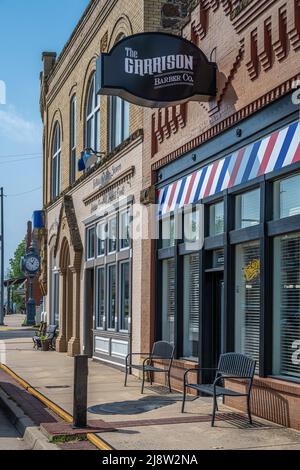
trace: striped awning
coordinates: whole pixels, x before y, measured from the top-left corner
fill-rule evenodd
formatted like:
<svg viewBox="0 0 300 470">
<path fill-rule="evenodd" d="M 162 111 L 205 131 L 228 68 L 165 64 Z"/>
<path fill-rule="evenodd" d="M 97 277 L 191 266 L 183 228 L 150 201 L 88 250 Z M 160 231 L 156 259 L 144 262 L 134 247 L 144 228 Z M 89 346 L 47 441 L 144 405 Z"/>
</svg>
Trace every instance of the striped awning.
<svg viewBox="0 0 300 470">
<path fill-rule="evenodd" d="M 161 216 L 171 211 L 173 211 L 185 205 L 195 203 L 206 197 L 216 194 L 224 190 L 240 184 L 245 183 L 261 175 L 280 169 L 296 162 L 300 161 L 300 123 L 297 121 L 289 126 L 274 133 L 200 169 L 162 188 L 158 192 L 159 215 Z"/>
</svg>

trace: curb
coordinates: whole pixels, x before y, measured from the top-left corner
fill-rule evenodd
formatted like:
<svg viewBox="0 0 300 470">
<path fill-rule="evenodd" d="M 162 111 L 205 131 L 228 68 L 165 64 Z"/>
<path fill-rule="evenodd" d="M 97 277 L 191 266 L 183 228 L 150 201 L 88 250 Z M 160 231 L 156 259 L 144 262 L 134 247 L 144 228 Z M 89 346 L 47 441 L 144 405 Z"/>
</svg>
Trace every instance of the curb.
<svg viewBox="0 0 300 470">
<path fill-rule="evenodd" d="M 36 398 L 40 401 L 66 422 L 71 423 L 74 421 L 72 415 L 67 412 L 62 408 L 50 400 L 41 393 L 39 392 L 7 366 L 1 363 L 0 364 L 0 368 L 16 380 L 25 390 Z M 97 448 L 102 451 L 109 451 L 114 450 L 107 442 L 93 433 L 87 433 L 87 439 Z"/>
<path fill-rule="evenodd" d="M 24 442 L 28 446 L 30 450 L 48 450 L 46 451 L 61 450 L 55 445 L 50 443 L 46 437 L 27 415 L 23 411 L 14 401 L 10 399 L 8 395 L 0 388 L 0 402 L 2 407 L 8 418 L 11 422 L 16 428 L 21 436 L 23 436 Z"/>
</svg>

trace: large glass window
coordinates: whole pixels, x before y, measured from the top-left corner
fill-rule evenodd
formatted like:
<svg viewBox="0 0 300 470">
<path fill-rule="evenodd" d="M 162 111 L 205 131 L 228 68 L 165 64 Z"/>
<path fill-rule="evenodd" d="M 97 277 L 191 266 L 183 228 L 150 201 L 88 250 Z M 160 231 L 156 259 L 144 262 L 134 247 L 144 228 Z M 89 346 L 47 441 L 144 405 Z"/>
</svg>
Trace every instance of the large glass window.
<svg viewBox="0 0 300 470">
<path fill-rule="evenodd" d="M 256 189 L 236 196 L 236 202 L 235 200 L 236 208 L 236 229 L 241 229 L 256 225 L 260 223 L 260 189 Z"/>
<path fill-rule="evenodd" d="M 174 215 L 168 215 L 162 219 L 161 222 L 161 230 L 162 240 L 161 242 L 162 248 L 167 248 L 175 245 L 175 222 Z"/>
<path fill-rule="evenodd" d="M 164 260 L 162 263 L 162 339 L 174 344 L 175 338 L 174 333 L 175 335 L 175 261 L 172 257 L 172 259 Z"/>
<path fill-rule="evenodd" d="M 259 361 L 260 325 L 260 297 L 261 293 L 260 284 L 260 245 L 258 241 L 244 244 L 236 246 L 236 254 L 235 307 L 235 350 Z"/>
<path fill-rule="evenodd" d="M 129 103 L 116 96 L 111 96 L 109 99 L 109 151 L 111 152 L 119 145 L 125 140 L 129 137 Z"/>
<path fill-rule="evenodd" d="M 196 242 L 200 239 L 201 221 L 201 215 L 200 204 L 194 207 L 190 207 L 188 210 L 184 210 L 183 223 L 183 238 L 186 243 L 192 243 Z M 173 231 L 174 233 L 174 228 Z"/>
<path fill-rule="evenodd" d="M 217 203 L 210 206 L 209 211 L 209 235 L 211 236 L 215 236 L 223 233 L 224 231 L 224 201 Z"/>
<path fill-rule="evenodd" d="M 88 260 L 96 258 L 95 257 L 95 227 L 92 227 L 87 229 L 87 258 Z"/>
<path fill-rule="evenodd" d="M 108 268 L 108 329 L 115 329 L 116 327 L 116 266 L 111 264 Z"/>
<path fill-rule="evenodd" d="M 120 330 L 128 331 L 129 329 L 130 303 L 130 267 L 129 262 L 122 262 L 120 265 Z"/>
<path fill-rule="evenodd" d="M 300 233 L 289 234 L 275 238 L 274 243 L 274 301 L 273 318 L 274 332 L 273 355 L 273 373 L 277 375 L 284 375 L 300 378 Z"/>
<path fill-rule="evenodd" d="M 183 353 L 184 357 L 194 359 L 198 358 L 199 330 L 199 313 L 200 309 L 199 302 L 200 301 L 199 294 L 200 259 L 199 254 L 195 253 L 184 257 L 184 278 L 183 301 L 184 308 L 183 321 L 184 322 L 183 329 Z"/>
<path fill-rule="evenodd" d="M 74 95 L 71 101 L 70 118 L 70 182 L 71 184 L 75 182 L 76 176 L 76 139 L 77 141 L 76 132 L 76 110 L 77 106 L 76 97 Z"/>
<path fill-rule="evenodd" d="M 51 172 L 51 196 L 53 200 L 60 194 L 61 182 L 61 173 L 60 169 L 61 161 L 61 139 L 60 124 L 56 123 L 54 130 L 52 145 L 52 149 Z"/>
<path fill-rule="evenodd" d="M 106 229 L 105 231 L 106 226 L 105 223 L 99 223 L 97 229 L 97 255 L 98 257 L 106 255 L 105 254 L 105 249 L 106 233 Z"/>
<path fill-rule="evenodd" d="M 274 183 L 274 218 L 277 219 L 288 217 L 300 214 L 300 173 L 291 177 L 283 179 Z"/>
<path fill-rule="evenodd" d="M 104 329 L 105 327 L 105 268 L 103 267 L 99 267 L 101 268 L 97 268 L 96 287 L 96 328 Z"/>
<path fill-rule="evenodd" d="M 91 80 L 88 95 L 86 111 L 86 134 L 85 143 L 87 148 L 90 148 L 97 152 L 100 152 L 100 96 L 96 94 L 95 79 L 95 74 Z"/>
<path fill-rule="evenodd" d="M 113 253 L 116 251 L 117 247 L 117 217 L 115 216 L 111 218 L 110 218 L 108 222 L 108 251 L 109 253 Z"/>
<path fill-rule="evenodd" d="M 129 248 L 130 244 L 130 230 L 131 226 L 130 221 L 130 210 L 129 208 L 120 213 L 120 219 L 119 217 L 120 222 L 119 227 L 120 225 L 120 249 L 125 249 Z"/>
</svg>

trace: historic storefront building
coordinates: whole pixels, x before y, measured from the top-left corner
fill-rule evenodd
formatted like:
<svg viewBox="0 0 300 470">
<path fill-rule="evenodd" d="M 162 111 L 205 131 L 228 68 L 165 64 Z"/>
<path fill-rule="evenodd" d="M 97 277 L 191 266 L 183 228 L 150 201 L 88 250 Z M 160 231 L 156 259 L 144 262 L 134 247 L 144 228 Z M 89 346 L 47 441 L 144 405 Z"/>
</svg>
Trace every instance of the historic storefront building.
<svg viewBox="0 0 300 470">
<path fill-rule="evenodd" d="M 199 364 L 203 367 L 216 367 L 221 352 L 237 351 L 247 355 L 258 361 L 253 398 L 253 412 L 284 425 L 300 429 L 300 150 L 299 89 L 300 29 L 299 25 L 300 5 L 298 1 L 274 0 L 266 2 L 254 0 L 249 2 L 212 0 L 199 2 L 182 32 L 184 37 L 192 41 L 217 64 L 217 97 L 206 103 L 190 103 L 163 109 L 145 111 L 145 145 L 143 163 L 144 184 L 156 186 L 157 217 L 161 228 L 158 242 L 149 242 L 151 266 L 149 273 L 152 287 L 147 307 L 151 311 L 153 338 L 168 340 L 176 345 L 176 355 L 173 371 L 173 386 L 181 388 L 184 369 Z"/>
<path fill-rule="evenodd" d="M 129 2 L 114 0 L 91 0 L 86 10 L 58 58 L 55 53 L 47 52 L 43 54 L 44 69 L 41 75 L 41 111 L 43 123 L 44 167 L 44 208 L 46 224 L 46 232 L 41 242 L 42 250 L 42 271 L 40 280 L 45 298 L 44 306 L 47 322 L 59 324 L 56 350 L 72 355 L 82 352 L 109 363 L 122 364 L 129 349 L 142 350 L 141 338 L 148 337 L 145 348 L 149 350 L 150 336 L 141 331 L 149 331 L 149 314 L 142 320 L 141 312 L 143 273 L 141 268 L 143 240 L 130 240 L 129 227 L 134 203 L 139 203 L 142 186 L 142 166 L 143 120 L 142 109 L 116 97 L 99 96 L 96 92 L 96 61 L 101 53 L 108 52 L 121 40 L 136 33 L 164 28 L 174 29 L 187 14 L 187 1 L 179 2 L 176 11 L 165 9 L 166 2 L 162 0 L 133 0 Z"/>
</svg>

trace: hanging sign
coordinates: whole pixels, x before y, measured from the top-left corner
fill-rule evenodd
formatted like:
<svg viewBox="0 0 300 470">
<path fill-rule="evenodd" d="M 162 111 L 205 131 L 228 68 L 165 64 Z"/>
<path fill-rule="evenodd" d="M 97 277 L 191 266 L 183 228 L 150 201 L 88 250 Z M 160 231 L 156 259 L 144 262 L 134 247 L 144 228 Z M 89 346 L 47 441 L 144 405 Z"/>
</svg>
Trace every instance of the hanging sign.
<svg viewBox="0 0 300 470">
<path fill-rule="evenodd" d="M 216 95 L 216 64 L 208 61 L 205 55 L 199 48 L 189 41 L 181 37 L 163 33 L 141 33 L 126 38 L 117 43 L 108 54 L 102 53 L 97 60 L 96 86 L 98 95 L 115 95 L 135 104 L 147 107 L 167 107 L 191 100 L 198 101 L 205 101 Z"/>
</svg>

